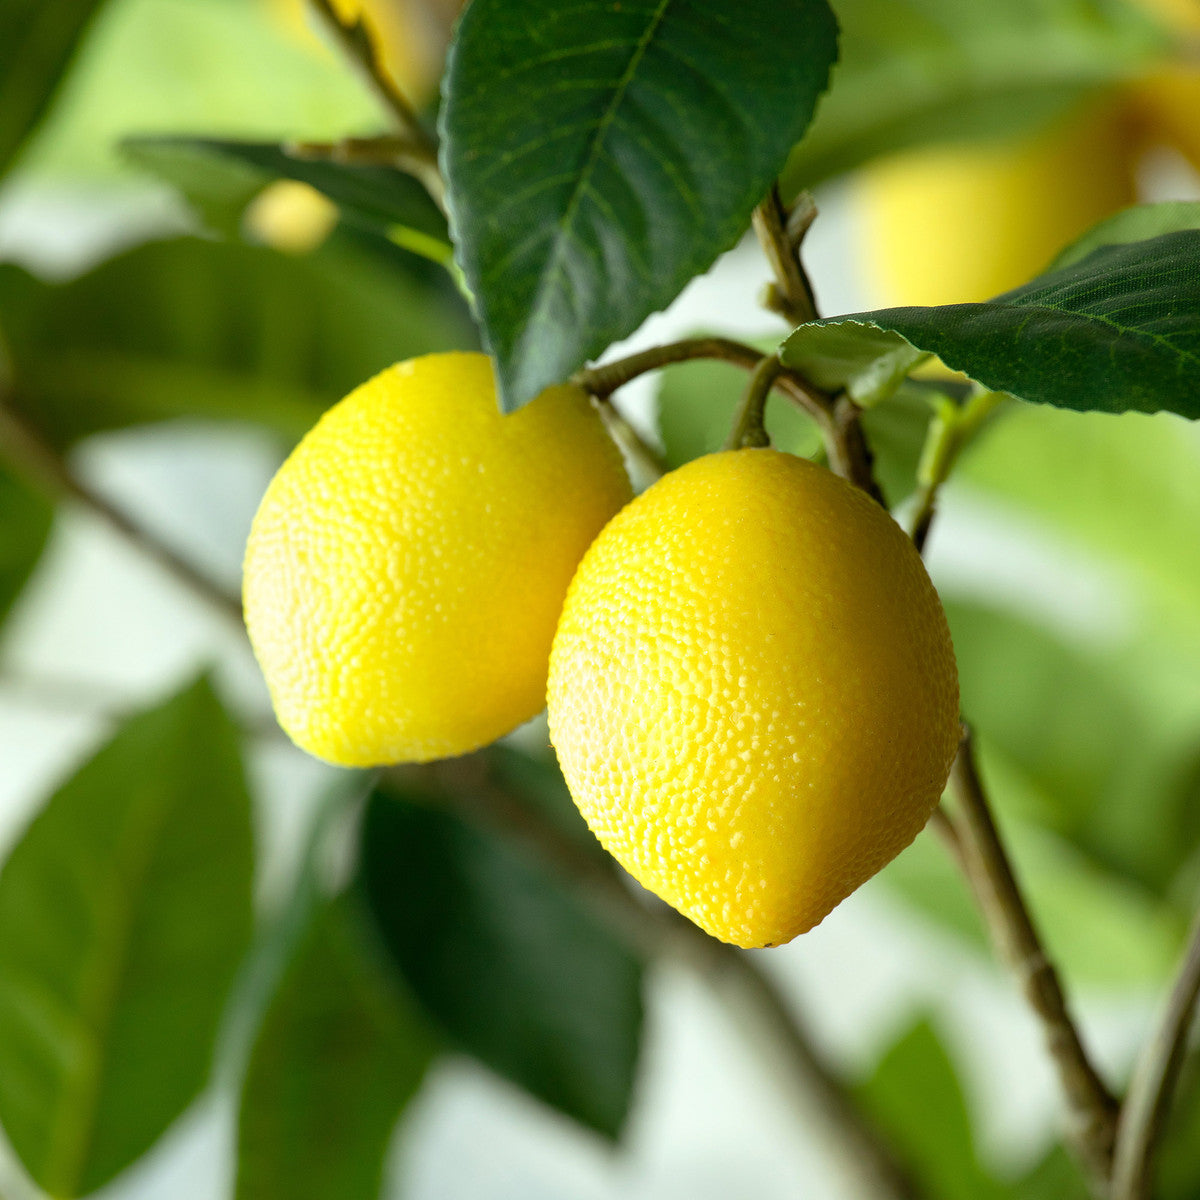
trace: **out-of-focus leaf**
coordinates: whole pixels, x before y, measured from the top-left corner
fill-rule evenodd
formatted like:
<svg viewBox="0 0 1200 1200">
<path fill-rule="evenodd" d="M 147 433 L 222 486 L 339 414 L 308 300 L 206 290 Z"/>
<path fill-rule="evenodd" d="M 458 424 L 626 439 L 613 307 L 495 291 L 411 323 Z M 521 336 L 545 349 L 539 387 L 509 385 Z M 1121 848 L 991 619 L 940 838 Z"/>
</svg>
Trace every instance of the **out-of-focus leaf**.
<svg viewBox="0 0 1200 1200">
<path fill-rule="evenodd" d="M 1061 1146 L 1055 1146 L 1029 1173 L 1011 1183 L 1006 1194 L 1013 1200 L 1089 1200 L 1092 1194 L 1076 1164 Z"/>
<path fill-rule="evenodd" d="M 0 462 L 0 623 L 1 625 L 38 562 L 49 535 L 53 519 L 53 506 L 39 493 L 31 489 Z"/>
<path fill-rule="evenodd" d="M 19 149 L 47 109 L 82 38 L 104 0 L 7 0 L 0 8 L 0 175 L 4 174 Z"/>
<path fill-rule="evenodd" d="M 83 46 L 69 83 L 21 159 L 21 170 L 39 178 L 100 179 L 131 172 L 118 150 L 121 140 L 133 134 L 173 134 L 180 130 L 259 140 L 326 139 L 379 131 L 386 123 L 375 99 L 343 61 L 287 25 L 276 3 L 219 0 L 210 4 L 194 0 L 111 0 Z"/>
<path fill-rule="evenodd" d="M 1068 837 L 1097 863 L 1161 896 L 1167 894 L 1178 871 L 1200 845 L 1200 814 L 1196 808 L 1190 766 L 1200 734 L 1200 697 L 1183 706 L 1170 678 L 1159 679 L 1154 657 L 1139 647 L 1106 649 L 1073 645 L 1030 621 L 994 608 L 950 602 L 946 606 L 957 650 L 964 712 L 1033 784 L 1044 801 L 1030 816 Z"/>
<path fill-rule="evenodd" d="M 356 904 L 343 899 L 320 909 L 277 989 L 253 1049 L 241 1095 L 236 1196 L 240 1200 L 377 1200 L 385 1154 L 396 1118 L 416 1092 L 434 1052 L 434 1040 L 411 1001 L 400 993 L 373 945 Z"/>
<path fill-rule="evenodd" d="M 376 792 L 369 804 L 362 835 L 361 882 L 382 937 L 405 980 L 429 1013 L 457 1044 L 552 1106 L 609 1137 L 617 1136 L 628 1112 L 639 1049 L 642 1020 L 641 964 L 560 880 L 522 850 L 453 816 L 435 796 L 427 805 L 390 792 Z"/>
<path fill-rule="evenodd" d="M 1200 417 L 1200 395 L 1194 385 L 1200 350 L 1200 230 L 1188 229 L 1133 243 L 1101 246 L 1070 266 L 1043 276 L 985 303 L 887 309 L 818 321 L 801 327 L 786 341 L 781 355 L 787 364 L 807 373 L 846 359 L 844 387 L 862 376 L 861 362 L 844 350 L 848 338 L 862 337 L 865 355 L 876 354 L 885 364 L 914 350 L 933 352 L 949 367 L 994 390 L 1061 408 L 1112 413 L 1169 411 L 1193 418 Z M 838 349 L 835 357 L 826 354 L 826 343 Z"/>
<path fill-rule="evenodd" d="M 790 192 L 812 186 L 883 154 L 934 141 L 1009 136 L 1021 128 L 1046 122 L 1078 100 L 1088 90 L 1126 78 L 1149 67 L 1163 52 L 1168 40 L 1135 6 L 1098 0 L 900 0 L 833 0 L 841 28 L 841 59 L 812 127 L 792 155 L 784 178 Z"/>
<path fill-rule="evenodd" d="M 224 233 L 235 232 L 245 206 L 262 187 L 273 180 L 288 179 L 309 184 L 338 205 L 342 218 L 382 235 L 399 226 L 448 243 L 446 220 L 423 187 L 412 176 L 391 167 L 358 165 L 301 158 L 275 143 L 180 137 L 126 139 L 122 147 L 128 158 L 175 185 L 192 201 L 213 228 Z"/>
<path fill-rule="evenodd" d="M 980 1164 L 974 1146 L 969 1116 L 953 1064 L 929 1021 L 916 1022 L 885 1054 L 872 1077 L 857 1089 L 860 1103 L 891 1140 L 930 1200 L 997 1200 L 1007 1193 Z"/>
<path fill-rule="evenodd" d="M 202 680 L 152 711 L 132 719 L 57 792 L 18 843 L 0 875 L 0 1121 L 27 1170 L 48 1193 L 68 1198 L 92 1191 L 139 1157 L 196 1096 L 208 1075 L 210 1055 L 226 996 L 250 937 L 253 854 L 250 811 L 234 729 L 208 684 Z"/>
<path fill-rule="evenodd" d="M 1200 229 L 1200 201 L 1165 201 L 1157 203 L 1136 205 L 1126 209 L 1099 223 L 1063 250 L 1047 268 L 1046 273 L 1071 266 L 1084 259 L 1095 250 L 1105 246 L 1120 245 L 1152 239 L 1166 233 Z"/>
<path fill-rule="evenodd" d="M 1012 405 L 964 457 L 957 474 L 970 488 L 1010 507 L 1117 569 L 1124 587 L 1181 626 L 1200 635 L 1200 542 L 1194 532 L 1200 525 L 1200 493 L 1193 484 L 1200 470 L 1200 426 L 1168 415 L 1111 417 Z"/>
<path fill-rule="evenodd" d="M 65 285 L 40 284 L 13 266 L 0 267 L 0 314 L 13 362 L 13 401 L 47 438 L 60 447 L 97 431 L 177 417 L 248 421 L 266 425 L 293 439 L 300 437 L 327 406 L 392 362 L 420 353 L 451 348 L 469 336 L 449 294 L 345 248 L 299 258 L 256 247 L 181 239 L 144 245 Z"/>
<path fill-rule="evenodd" d="M 485 342 L 496 357 L 501 403 L 513 410 L 631 332 L 734 243 L 810 120 L 836 55 L 836 24 L 825 0 L 650 0 L 564 5 L 552 0 L 474 0 L 461 20 L 447 70 L 441 119 L 449 205 L 459 260 L 476 301 Z"/>
<path fill-rule="evenodd" d="M 1200 1057 L 1193 1053 L 1181 1072 L 1173 1104 L 1158 1155 L 1154 1191 L 1155 1200 L 1193 1200 L 1200 1192 Z"/>
<path fill-rule="evenodd" d="M 914 492 L 918 467 L 928 428 L 934 412 L 927 390 L 916 384 L 904 383 L 887 403 L 864 410 L 861 420 L 873 457 L 874 473 L 886 501 L 893 508 Z"/>
</svg>

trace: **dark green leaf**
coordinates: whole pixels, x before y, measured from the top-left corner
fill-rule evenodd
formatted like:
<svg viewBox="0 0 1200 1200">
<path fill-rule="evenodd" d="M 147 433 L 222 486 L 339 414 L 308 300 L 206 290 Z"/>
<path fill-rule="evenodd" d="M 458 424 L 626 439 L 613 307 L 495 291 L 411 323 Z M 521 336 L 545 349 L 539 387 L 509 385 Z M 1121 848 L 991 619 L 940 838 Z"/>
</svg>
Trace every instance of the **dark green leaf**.
<svg viewBox="0 0 1200 1200">
<path fill-rule="evenodd" d="M 476 299 L 485 342 L 496 357 L 502 402 L 508 410 L 519 406 L 634 329 L 733 244 L 810 119 L 836 53 L 836 26 L 825 0 L 632 0 L 561 5 L 553 0 L 474 0 L 462 18 L 447 73 L 441 120 L 450 209 L 460 263 Z"/>
<path fill-rule="evenodd" d="M 841 28 L 841 60 L 812 127 L 789 161 L 785 179 L 790 192 L 856 168 L 879 155 L 929 142 L 1005 136 L 1047 122 L 1079 100 L 1087 90 L 1116 82 L 1152 65 L 1165 49 L 1165 37 L 1134 6 L 1093 0 L 901 0 L 833 0 Z"/>
<path fill-rule="evenodd" d="M 399 226 L 449 243 L 445 218 L 420 184 L 408 174 L 386 166 L 365 166 L 306 159 L 291 154 L 282 146 L 272 143 L 177 137 L 126 139 L 122 147 L 128 158 L 177 186 L 193 202 L 212 227 L 227 234 L 235 231 L 246 204 L 265 184 L 281 178 L 308 183 L 338 205 L 344 219 L 370 230 L 385 234 Z"/>
<path fill-rule="evenodd" d="M 344 248 L 298 258 L 255 247 L 184 239 L 142 246 L 65 285 L 42 285 L 12 266 L 0 267 L 0 317 L 13 359 L 15 404 L 60 448 L 93 432 L 182 416 L 256 422 L 298 439 L 324 409 L 382 368 L 414 354 L 451 348 L 467 336 L 450 293 Z"/>
<path fill-rule="evenodd" d="M 439 1025 L 468 1052 L 554 1107 L 610 1137 L 616 1137 L 629 1110 L 642 1024 L 641 964 L 559 880 L 519 849 L 458 819 L 442 807 L 424 806 L 392 794 L 378 793 L 370 801 L 362 834 L 362 885 L 382 936 L 407 983 Z"/>
<path fill-rule="evenodd" d="M 946 364 L 993 390 L 1007 392 L 1022 399 L 1080 411 L 1169 411 L 1193 418 L 1200 417 L 1200 393 L 1194 385 L 1200 356 L 1200 231 L 1185 230 L 1130 244 L 1102 246 L 1080 261 L 984 303 L 890 309 L 830 319 L 801 327 L 784 345 L 783 359 L 803 372 L 828 360 L 827 345 L 843 347 L 848 336 L 862 336 L 866 355 L 904 356 L 910 349 L 934 353 Z M 861 363 L 844 379 L 847 385 L 860 373 Z"/>
<path fill-rule="evenodd" d="M 384 1157 L 395 1120 L 417 1090 L 434 1052 L 434 1041 L 411 1002 L 399 992 L 371 942 L 357 905 L 343 899 L 319 911 L 279 986 L 254 1046 L 241 1096 L 236 1197 L 240 1200 L 375 1200 L 379 1196 Z"/>
<path fill-rule="evenodd" d="M 250 937 L 253 852 L 250 813 L 234 729 L 208 684 L 202 680 L 158 708 L 131 720 L 55 794 L 15 848 L 0 877 L 0 1122 L 32 1178 L 54 1196 L 72 1197 L 94 1190 L 142 1155 L 203 1087 L 225 998 Z"/>
<path fill-rule="evenodd" d="M 53 506 L 39 493 L 33 490 L 0 463 L 0 623 L 1 625 L 36 565 L 48 538 L 53 518 Z"/>
<path fill-rule="evenodd" d="M 103 0 L 6 0 L 0 7 L 0 176 L 8 168 L 18 150 L 47 109 L 86 29 Z"/>
<path fill-rule="evenodd" d="M 954 1066 L 929 1022 L 920 1020 L 884 1056 L 871 1079 L 857 1090 L 864 1109 L 890 1137 L 930 1200 L 992 1200 L 1006 1195 L 1004 1189 L 981 1167 L 974 1146 L 969 1117 Z"/>
<path fill-rule="evenodd" d="M 1074 265 L 1099 248 L 1148 240 L 1170 232 L 1200 229 L 1200 201 L 1165 201 L 1157 203 L 1136 205 L 1126 209 L 1099 223 L 1062 251 L 1047 268 L 1047 273 Z"/>
</svg>

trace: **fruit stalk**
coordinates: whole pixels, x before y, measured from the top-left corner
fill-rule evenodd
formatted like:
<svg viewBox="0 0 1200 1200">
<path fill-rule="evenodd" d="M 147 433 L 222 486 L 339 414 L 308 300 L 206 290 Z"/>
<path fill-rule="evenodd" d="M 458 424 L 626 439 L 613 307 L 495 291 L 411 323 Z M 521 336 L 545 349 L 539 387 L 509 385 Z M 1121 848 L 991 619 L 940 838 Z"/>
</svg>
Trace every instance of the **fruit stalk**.
<svg viewBox="0 0 1200 1200">
<path fill-rule="evenodd" d="M 1118 1123 L 1114 1155 L 1112 1200 L 1150 1200 L 1153 1174 L 1153 1157 L 1166 1122 L 1185 1054 L 1188 1034 L 1194 1020 L 1200 993 L 1200 918 L 1197 914 L 1179 972 L 1156 1030 L 1144 1047 L 1135 1068 Z"/>
</svg>

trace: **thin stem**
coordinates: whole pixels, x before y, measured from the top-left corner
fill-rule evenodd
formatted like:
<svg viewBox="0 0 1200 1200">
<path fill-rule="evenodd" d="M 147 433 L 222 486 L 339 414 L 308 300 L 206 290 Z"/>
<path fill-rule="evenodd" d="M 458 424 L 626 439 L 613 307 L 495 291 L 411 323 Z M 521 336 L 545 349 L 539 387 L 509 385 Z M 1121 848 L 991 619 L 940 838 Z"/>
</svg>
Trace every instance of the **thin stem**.
<svg viewBox="0 0 1200 1200">
<path fill-rule="evenodd" d="M 775 277 L 775 282 L 768 287 L 763 299 L 764 305 L 794 326 L 815 319 L 817 315 L 813 290 L 800 257 L 800 246 L 816 214 L 816 208 L 809 193 L 803 193 L 794 218 L 784 206 L 776 184 L 755 209 L 752 218 L 753 227 Z"/>
<path fill-rule="evenodd" d="M 18 469 L 53 498 L 67 498 L 77 501 L 103 520 L 127 541 L 156 562 L 224 615 L 242 626 L 242 608 L 237 597 L 228 593 L 151 532 L 141 526 L 130 516 L 76 476 L 54 448 L 10 406 L 0 401 L 0 449 Z"/>
<path fill-rule="evenodd" d="M 857 486 L 885 508 L 886 503 L 874 475 L 872 454 L 861 425 L 861 409 L 843 392 L 834 401 L 825 432 L 826 445 L 831 469 Z"/>
<path fill-rule="evenodd" d="M 310 5 L 345 57 L 355 66 L 410 143 L 410 156 L 404 169 L 418 176 L 436 202 L 444 208 L 444 185 L 438 165 L 437 144 L 408 100 L 397 86 L 384 66 L 377 46 L 366 24 L 359 18 L 344 20 L 331 0 L 309 0 Z"/>
<path fill-rule="evenodd" d="M 948 397 L 944 398 L 930 425 L 918 468 L 917 503 L 910 523 L 911 537 L 919 552 L 923 552 L 931 524 L 936 512 L 936 505 L 941 486 L 945 483 L 963 450 L 994 411 L 1006 398 L 1004 394 L 985 390 L 978 390 L 960 407 Z"/>
<path fill-rule="evenodd" d="M 726 450 L 769 446 L 770 442 L 764 423 L 766 401 L 774 384 L 785 369 L 776 354 L 762 357 L 752 373 L 737 412 L 732 429 L 725 445 Z"/>
<path fill-rule="evenodd" d="M 959 806 L 963 860 L 968 878 L 997 949 L 1018 977 L 1029 1003 L 1040 1020 L 1062 1085 L 1071 1121 L 1069 1135 L 1073 1148 L 1101 1192 L 1110 1178 L 1118 1105 L 1089 1059 L 1070 1014 L 1056 972 L 1044 950 L 993 819 L 976 766 L 970 732 L 964 727 L 963 738 L 950 775 L 950 786 Z"/>
<path fill-rule="evenodd" d="M 689 361 L 707 359 L 724 361 L 746 370 L 753 370 L 764 357 L 763 353 L 751 346 L 722 337 L 697 337 L 657 346 L 605 364 L 582 369 L 572 377 L 572 381 L 599 398 L 606 398 L 625 384 L 642 375 L 666 366 Z"/>
<path fill-rule="evenodd" d="M 771 1034 L 774 1061 L 783 1065 L 804 1093 L 814 1099 L 841 1149 L 848 1168 L 865 1182 L 865 1194 L 885 1200 L 918 1200 L 920 1193 L 880 1133 L 860 1109 L 843 1082 L 821 1056 L 776 985 L 761 969 L 754 957 L 716 940 L 655 899 L 645 904 L 615 869 L 611 859 L 600 859 L 542 817 L 495 779 L 484 752 L 453 760 L 389 771 L 400 779 L 429 779 L 464 816 L 488 825 L 528 846 L 553 870 L 580 890 L 616 933 L 644 953 L 681 960 L 706 977 L 725 1001 L 748 1000 L 762 1026 Z M 734 1013 L 740 1029 L 745 1024 L 742 1012 Z"/>
<path fill-rule="evenodd" d="M 1150 1200 L 1154 1157 L 1167 1119 L 1185 1054 L 1188 1033 L 1194 1021 L 1200 992 L 1200 918 L 1199 914 L 1194 923 L 1180 969 L 1157 1028 L 1143 1049 L 1136 1065 L 1118 1124 L 1114 1156 L 1112 1200 Z"/>
<path fill-rule="evenodd" d="M 647 484 L 656 481 L 665 473 L 665 466 L 661 456 L 640 434 L 610 400 L 597 401 L 601 415 L 613 439 L 624 453 L 637 474 Z"/>
</svg>

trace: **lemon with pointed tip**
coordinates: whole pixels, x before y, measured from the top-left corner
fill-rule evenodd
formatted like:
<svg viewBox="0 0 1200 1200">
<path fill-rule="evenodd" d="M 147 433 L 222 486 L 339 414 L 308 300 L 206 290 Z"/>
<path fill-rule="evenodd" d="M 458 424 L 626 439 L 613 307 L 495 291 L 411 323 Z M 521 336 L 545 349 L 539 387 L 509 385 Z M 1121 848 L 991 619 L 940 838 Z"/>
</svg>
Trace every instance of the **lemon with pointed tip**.
<svg viewBox="0 0 1200 1200">
<path fill-rule="evenodd" d="M 444 353 L 417 358 L 383 371 L 329 410 L 292 453 L 271 482 L 253 522 L 245 556 L 244 605 L 248 631 L 281 725 L 298 745 L 326 761 L 356 767 L 464 754 L 512 730 L 544 708 L 549 648 L 567 587 L 582 554 L 609 518 L 630 498 L 630 485 L 619 454 L 586 394 L 574 386 L 551 387 L 513 415 L 499 413 L 490 360 L 482 354 Z"/>
<path fill-rule="evenodd" d="M 664 477 L 611 521 L 587 552 L 572 582 L 555 637 L 549 675 L 550 734 L 571 793 L 598 839 L 636 879 L 713 935 L 746 948 L 783 943 L 808 929 L 911 842 L 937 805 L 959 738 L 957 673 L 949 632 L 938 597 L 913 545 L 882 507 L 825 469 L 772 449 L 746 449 L 701 457 Z"/>
</svg>

